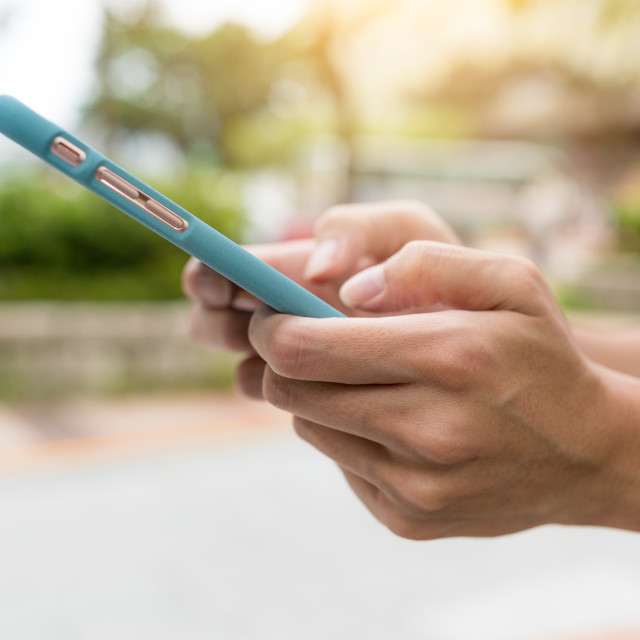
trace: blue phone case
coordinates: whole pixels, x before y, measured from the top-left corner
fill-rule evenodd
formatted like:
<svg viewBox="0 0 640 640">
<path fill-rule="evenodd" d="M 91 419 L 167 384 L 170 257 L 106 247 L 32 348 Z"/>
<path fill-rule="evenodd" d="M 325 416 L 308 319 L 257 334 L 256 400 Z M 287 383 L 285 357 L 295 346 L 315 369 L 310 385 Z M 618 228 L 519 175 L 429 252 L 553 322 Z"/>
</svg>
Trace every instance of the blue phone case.
<svg viewBox="0 0 640 640">
<path fill-rule="evenodd" d="M 0 100 L 0 131 L 13 140 L 125 213 L 185 251 L 281 313 L 317 318 L 344 317 L 343 314 L 256 257 L 184 209 L 138 179 L 66 131 L 42 117 L 11 96 L 1 95 Z"/>
</svg>

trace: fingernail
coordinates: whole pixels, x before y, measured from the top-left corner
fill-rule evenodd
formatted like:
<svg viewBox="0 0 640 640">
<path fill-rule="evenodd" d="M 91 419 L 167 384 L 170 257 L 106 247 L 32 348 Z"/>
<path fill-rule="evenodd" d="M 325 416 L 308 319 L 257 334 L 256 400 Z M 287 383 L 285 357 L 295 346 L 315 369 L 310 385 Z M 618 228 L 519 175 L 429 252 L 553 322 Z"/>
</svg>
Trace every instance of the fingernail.
<svg viewBox="0 0 640 640">
<path fill-rule="evenodd" d="M 384 290 L 386 286 L 386 282 L 384 268 L 384 264 L 380 264 L 367 269 L 355 275 L 343 285 L 340 291 L 340 298 L 345 305 L 351 308 L 361 307 L 381 294 Z"/>
<path fill-rule="evenodd" d="M 326 272 L 334 263 L 337 257 L 339 245 L 337 239 L 326 239 L 319 242 L 309 258 L 304 271 L 304 276 L 310 280 Z"/>
</svg>

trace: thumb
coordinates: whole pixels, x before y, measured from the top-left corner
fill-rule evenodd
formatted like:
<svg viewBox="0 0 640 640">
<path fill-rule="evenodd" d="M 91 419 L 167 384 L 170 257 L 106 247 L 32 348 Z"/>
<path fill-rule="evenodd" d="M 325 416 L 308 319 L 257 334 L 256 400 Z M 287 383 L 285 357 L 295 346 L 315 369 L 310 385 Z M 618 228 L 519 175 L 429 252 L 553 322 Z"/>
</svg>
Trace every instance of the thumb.
<svg viewBox="0 0 640 640">
<path fill-rule="evenodd" d="M 470 310 L 510 310 L 532 315 L 542 314 L 554 300 L 540 272 L 533 263 L 523 258 L 504 256 L 488 252 L 432 242 L 422 241 L 408 243 L 397 253 L 385 262 L 360 272 L 344 283 L 340 291 L 341 300 L 347 307 L 376 312 L 396 312 L 442 305 L 451 308 Z"/>
<path fill-rule="evenodd" d="M 305 278 L 317 281 L 324 281 L 342 277 L 347 277 L 365 265 L 379 263 L 395 253 L 408 242 L 421 239 L 452 243 L 460 243 L 455 233 L 448 225 L 423 203 L 410 201 L 342 205 L 334 207 L 318 218 L 314 231 L 316 243 L 305 268 Z"/>
</svg>

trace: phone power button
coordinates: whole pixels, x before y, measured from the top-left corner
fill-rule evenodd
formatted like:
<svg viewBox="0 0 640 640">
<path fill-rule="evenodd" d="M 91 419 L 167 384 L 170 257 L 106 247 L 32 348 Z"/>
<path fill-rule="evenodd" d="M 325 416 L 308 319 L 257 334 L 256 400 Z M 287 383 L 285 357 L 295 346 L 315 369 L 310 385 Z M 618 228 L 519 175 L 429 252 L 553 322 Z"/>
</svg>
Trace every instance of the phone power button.
<svg viewBox="0 0 640 640">
<path fill-rule="evenodd" d="M 62 136 L 56 136 L 52 142 L 49 150 L 57 157 L 73 167 L 79 167 L 86 159 L 86 153 L 77 146 Z"/>
<path fill-rule="evenodd" d="M 135 205 L 146 213 L 155 218 L 176 232 L 181 233 L 187 230 L 188 226 L 188 222 L 163 205 L 156 201 L 126 180 L 104 166 L 100 166 L 96 172 L 95 177 L 100 183 Z"/>
</svg>

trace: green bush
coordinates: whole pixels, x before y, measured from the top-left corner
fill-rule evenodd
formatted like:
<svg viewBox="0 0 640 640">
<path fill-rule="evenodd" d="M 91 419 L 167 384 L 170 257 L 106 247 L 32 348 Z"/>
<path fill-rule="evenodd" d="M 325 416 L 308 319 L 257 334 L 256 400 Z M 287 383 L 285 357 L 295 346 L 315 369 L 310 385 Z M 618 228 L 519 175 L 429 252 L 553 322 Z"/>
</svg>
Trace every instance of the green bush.
<svg viewBox="0 0 640 640">
<path fill-rule="evenodd" d="M 612 197 L 612 208 L 618 231 L 619 248 L 624 251 L 640 253 L 640 166 L 636 165 L 626 172 L 615 187 Z"/>
<path fill-rule="evenodd" d="M 2 222 L 0 237 L 0 300 L 50 299 L 115 300 L 155 300 L 181 297 L 180 272 L 187 259 L 186 254 L 82 187 L 48 170 L 8 177 L 0 185 L 0 214 Z M 154 187 L 228 236 L 239 241 L 244 225 L 241 210 L 241 180 L 233 175 L 223 173 L 205 174 L 194 171 L 171 183 L 153 183 Z"/>
<path fill-rule="evenodd" d="M 624 208 L 619 208 L 616 212 L 616 217 L 618 228 L 618 233 L 620 249 L 624 251 L 628 251 L 640 253 L 640 209 Z"/>
</svg>

